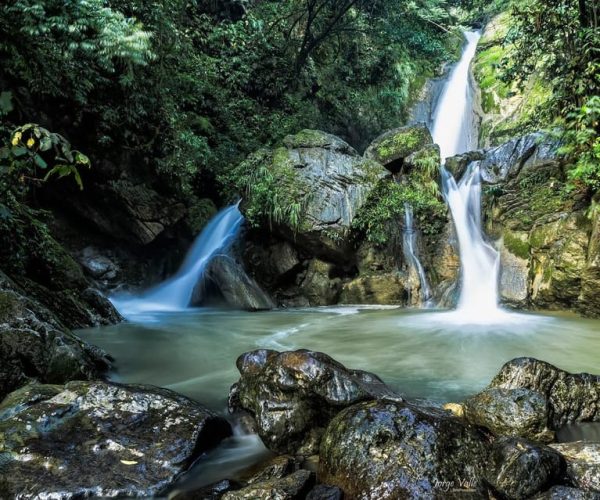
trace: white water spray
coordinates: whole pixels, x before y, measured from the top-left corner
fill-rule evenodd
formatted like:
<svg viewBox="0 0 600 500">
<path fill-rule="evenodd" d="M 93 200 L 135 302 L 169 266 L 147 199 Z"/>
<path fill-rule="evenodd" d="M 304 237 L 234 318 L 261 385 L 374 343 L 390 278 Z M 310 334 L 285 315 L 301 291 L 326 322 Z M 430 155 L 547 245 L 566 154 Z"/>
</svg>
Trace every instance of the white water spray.
<svg viewBox="0 0 600 500">
<path fill-rule="evenodd" d="M 194 288 L 198 282 L 211 258 L 218 253 L 225 252 L 237 236 L 244 219 L 236 204 L 221 211 L 208 223 L 192 246 L 178 272 L 171 278 L 136 297 L 129 295 L 112 296 L 111 301 L 118 311 L 126 318 L 146 312 L 175 311 L 186 309 L 190 304 Z"/>
<path fill-rule="evenodd" d="M 456 312 L 451 315 L 458 321 L 481 323 L 491 322 L 507 315 L 498 305 L 498 279 L 500 264 L 499 253 L 486 240 L 481 225 L 481 178 L 478 163 L 472 163 L 458 184 L 453 177 L 446 169 L 442 167 L 442 183 L 444 196 L 451 211 L 460 247 L 461 277 L 460 295 Z M 469 82 L 471 61 L 474 57 L 480 34 L 476 32 L 466 32 L 467 45 L 459 62 L 452 72 L 435 113 L 435 120 L 432 134 L 434 141 L 440 145 L 443 159 L 473 149 L 477 146 L 473 124 L 473 105 L 472 90 Z"/>
<path fill-rule="evenodd" d="M 414 224 L 413 215 L 413 208 L 409 203 L 405 203 L 405 224 L 403 234 L 403 247 L 405 255 L 409 263 L 416 271 L 419 277 L 421 298 L 424 304 L 425 304 L 431 299 L 432 295 L 424 270 L 417 253 L 417 236 Z"/>
</svg>

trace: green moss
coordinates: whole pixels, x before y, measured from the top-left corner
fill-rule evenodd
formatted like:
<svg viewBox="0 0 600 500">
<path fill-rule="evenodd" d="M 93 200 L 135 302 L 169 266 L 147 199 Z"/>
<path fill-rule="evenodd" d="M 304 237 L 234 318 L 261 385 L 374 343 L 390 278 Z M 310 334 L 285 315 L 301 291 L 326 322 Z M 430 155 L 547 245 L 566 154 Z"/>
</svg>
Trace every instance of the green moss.
<svg viewBox="0 0 600 500">
<path fill-rule="evenodd" d="M 319 130 L 304 129 L 296 134 L 286 136 L 283 140 L 284 145 L 288 148 L 292 149 L 299 148 L 315 148 L 324 147 L 331 143 L 332 139 L 329 135 Z"/>
<path fill-rule="evenodd" d="M 424 234 L 438 234 L 442 229 L 445 222 L 446 207 L 437 193 L 432 193 L 429 187 L 412 179 L 405 183 L 397 183 L 387 178 L 381 180 L 377 187 L 372 191 L 367 201 L 358 213 L 353 222 L 353 228 L 366 236 L 367 240 L 378 245 L 385 245 L 396 231 L 404 217 L 404 207 L 406 202 L 412 206 L 416 224 Z"/>
<path fill-rule="evenodd" d="M 530 254 L 530 247 L 529 242 L 521 239 L 513 234 L 509 232 L 505 232 L 503 241 L 506 249 L 514 255 L 522 259 L 528 259 Z"/>
<path fill-rule="evenodd" d="M 381 138 L 379 142 L 374 145 L 376 159 L 380 162 L 384 164 L 399 158 L 404 158 L 427 145 L 432 143 L 431 135 L 426 127 L 418 126 L 405 127 L 392 131 Z"/>
<path fill-rule="evenodd" d="M 215 214 L 217 212 L 217 208 L 212 200 L 206 198 L 199 200 L 188 209 L 187 224 L 193 234 L 199 234 L 208 222 Z"/>
<path fill-rule="evenodd" d="M 14 314 L 15 310 L 15 302 L 14 297 L 10 292 L 0 291 L 0 322 L 3 322 L 9 319 L 11 319 Z"/>
</svg>

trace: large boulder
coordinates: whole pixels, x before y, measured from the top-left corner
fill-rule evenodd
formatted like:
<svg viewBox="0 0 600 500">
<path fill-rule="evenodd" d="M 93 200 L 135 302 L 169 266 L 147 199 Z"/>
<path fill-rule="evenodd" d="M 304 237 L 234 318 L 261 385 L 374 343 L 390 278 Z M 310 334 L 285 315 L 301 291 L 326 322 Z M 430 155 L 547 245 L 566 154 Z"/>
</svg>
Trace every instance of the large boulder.
<svg viewBox="0 0 600 500">
<path fill-rule="evenodd" d="M 499 438 L 493 443 L 492 448 L 485 471 L 485 479 L 499 498 L 526 499 L 547 489 L 551 486 L 559 482 L 564 471 L 564 462 L 560 454 L 551 448 L 537 445 L 521 438 Z"/>
<path fill-rule="evenodd" d="M 0 483 L 0 498 L 72 498 L 130 496 L 154 496 L 166 487 L 200 455 L 230 434 L 229 424 L 197 403 L 170 391 L 149 386 L 128 386 L 98 382 L 71 382 L 64 386 L 48 385 L 29 385 L 9 395 L 0 406 L 0 468 L 2 472 Z"/>
<path fill-rule="evenodd" d="M 433 145 L 433 140 L 430 131 L 424 123 L 402 127 L 385 132 L 374 140 L 369 146 L 365 152 L 365 158 L 373 160 L 383 165 L 391 172 L 395 174 L 400 173 L 405 165 L 405 160 L 411 155 L 425 148 Z M 439 148 L 437 148 L 438 160 L 439 158 Z"/>
<path fill-rule="evenodd" d="M 196 286 L 192 295 L 192 305 L 206 305 L 216 301 L 234 308 L 253 311 L 262 310 L 270 310 L 275 306 L 270 298 L 253 279 L 248 276 L 242 265 L 233 258 L 226 255 L 219 255 L 211 259 L 206 268 L 201 280 Z"/>
<path fill-rule="evenodd" d="M 533 390 L 521 388 L 511 389 L 491 387 L 469 398 L 463 404 L 464 417 L 473 424 L 485 427 L 490 430 L 493 434 L 501 436 L 521 436 L 535 441 L 550 442 L 554 439 L 554 432 L 548 429 L 549 421 L 549 406 L 545 396 Z"/>
<path fill-rule="evenodd" d="M 33 299 L 28 298 L 19 287 L 0 271 L 0 402 L 5 395 L 30 381 L 35 380 L 46 383 L 64 383 L 73 379 L 88 379 L 97 378 L 110 364 L 108 356 L 99 349 L 89 345 L 67 330 L 49 310 Z"/>
<path fill-rule="evenodd" d="M 274 232 L 294 245 L 306 251 L 309 255 L 327 260 L 340 261 L 352 260 L 352 248 L 348 236 L 354 217 L 380 179 L 387 175 L 386 169 L 374 161 L 363 158 L 349 145 L 335 136 L 314 130 L 305 130 L 285 138 L 282 146 L 273 150 L 262 150 L 250 156 L 239 168 L 259 179 L 253 185 L 270 179 L 269 189 L 278 206 L 272 207 L 273 213 L 266 206 L 260 190 L 253 190 L 251 186 L 240 208 L 253 225 L 260 225 L 266 232 Z M 293 205 L 299 208 L 287 218 L 278 214 L 286 213 Z M 262 176 L 256 174 L 263 171 L 267 174 Z"/>
<path fill-rule="evenodd" d="M 257 421 L 259 434 L 268 448 L 278 452 L 310 455 L 317 452 L 322 432 L 332 418 L 342 409 L 358 402 L 382 397 L 400 399 L 376 375 L 358 370 L 348 369 L 325 354 L 306 350 L 283 352 L 262 349 L 243 354 L 236 360 L 241 379 L 232 387 L 230 395 L 230 409 L 249 411 Z"/>
<path fill-rule="evenodd" d="M 562 455 L 566 461 L 567 475 L 573 484 L 577 487 L 585 490 L 589 490 L 600 493 L 600 443 L 589 443 L 578 441 L 580 442 L 562 443 L 552 444 L 551 447 Z"/>
<path fill-rule="evenodd" d="M 549 425 L 551 429 L 556 430 L 567 424 L 578 422 L 595 422 L 600 421 L 600 376 L 583 373 L 579 374 L 572 374 L 543 361 L 532 358 L 517 358 L 506 363 L 492 381 L 489 387 L 504 389 L 526 389 L 537 392 L 548 401 L 550 418 Z"/>
<path fill-rule="evenodd" d="M 339 302 L 341 304 L 389 304 L 406 305 L 409 298 L 407 278 L 396 271 L 395 273 L 385 273 L 362 276 L 343 284 Z"/>
<path fill-rule="evenodd" d="M 340 412 L 329 424 L 321 441 L 319 479 L 327 483 L 339 486 L 347 498 L 370 498 L 385 499 L 408 498 L 447 498 L 451 497 L 470 498 L 486 498 L 482 493 L 483 484 L 481 479 L 487 452 L 483 437 L 474 429 L 467 426 L 459 419 L 441 410 L 415 406 L 405 403 L 379 400 L 359 403 Z"/>
</svg>

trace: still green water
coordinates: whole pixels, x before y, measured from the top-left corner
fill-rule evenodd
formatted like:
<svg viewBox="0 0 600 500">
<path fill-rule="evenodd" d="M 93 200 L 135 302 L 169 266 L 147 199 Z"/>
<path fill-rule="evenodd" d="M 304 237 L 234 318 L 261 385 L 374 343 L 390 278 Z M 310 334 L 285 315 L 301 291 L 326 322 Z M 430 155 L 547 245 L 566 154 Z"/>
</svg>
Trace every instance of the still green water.
<svg viewBox="0 0 600 500">
<path fill-rule="evenodd" d="M 373 308 L 367 306 L 306 309 L 253 313 L 225 310 L 193 310 L 175 313 L 147 314 L 128 322 L 113 326 L 79 331 L 80 337 L 104 349 L 116 359 L 115 370 L 109 375 L 114 381 L 151 384 L 169 388 L 193 398 L 218 411 L 224 411 L 229 388 L 238 378 L 235 362 L 240 353 L 259 348 L 286 350 L 303 348 L 325 352 L 348 367 L 372 371 L 400 393 L 410 398 L 427 399 L 440 402 L 457 401 L 485 387 L 505 362 L 515 357 L 530 356 L 544 360 L 570 371 L 600 373 L 600 321 L 565 315 L 507 313 L 490 324 L 468 324 L 454 313 Z"/>
</svg>

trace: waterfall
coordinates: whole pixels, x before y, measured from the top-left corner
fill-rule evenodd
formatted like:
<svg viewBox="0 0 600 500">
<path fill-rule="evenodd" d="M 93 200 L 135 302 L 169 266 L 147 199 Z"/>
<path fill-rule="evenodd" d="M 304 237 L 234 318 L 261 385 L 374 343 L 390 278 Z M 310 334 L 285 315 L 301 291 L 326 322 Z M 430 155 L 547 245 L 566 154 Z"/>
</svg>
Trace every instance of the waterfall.
<svg viewBox="0 0 600 500">
<path fill-rule="evenodd" d="M 444 196 L 451 212 L 460 248 L 461 278 L 460 296 L 457 307 L 457 317 L 477 322 L 486 322 L 502 313 L 498 306 L 498 280 L 500 259 L 499 254 L 486 240 L 482 229 L 481 216 L 481 178 L 478 163 L 471 163 L 459 184 L 446 169 L 442 167 L 442 187 Z M 459 62 L 451 73 L 435 113 L 435 120 L 432 134 L 435 142 L 439 144 L 443 159 L 475 148 L 477 144 L 473 125 L 473 93 L 469 82 L 470 74 L 470 64 L 474 56 L 480 35 L 478 32 L 466 32 L 467 45 Z"/>
<path fill-rule="evenodd" d="M 417 250 L 417 236 L 414 224 L 413 215 L 413 208 L 409 203 L 405 203 L 405 224 L 403 234 L 403 247 L 406 258 L 408 262 L 417 272 L 420 282 L 421 300 L 426 304 L 432 297 L 431 291 L 422 265 L 418 257 Z"/>
<path fill-rule="evenodd" d="M 479 32 L 469 31 L 464 33 L 467 40 L 467 44 L 459 61 L 450 74 L 434 113 L 434 117 L 432 135 L 434 140 L 440 147 L 442 159 L 477 148 L 476 128 L 474 124 L 473 99 L 473 90 L 470 84 L 470 64 L 475 55 L 478 42 L 481 36 Z"/>
<path fill-rule="evenodd" d="M 238 208 L 238 203 L 224 209 L 215 216 L 206 226 L 193 244 L 180 268 L 174 276 L 136 297 L 129 295 L 112 296 L 111 301 L 117 310 L 126 318 L 143 312 L 158 311 L 173 311 L 185 309 L 189 306 L 194 288 L 201 277 L 210 259 L 218 253 L 225 252 L 237 236 L 244 219 Z"/>
</svg>

